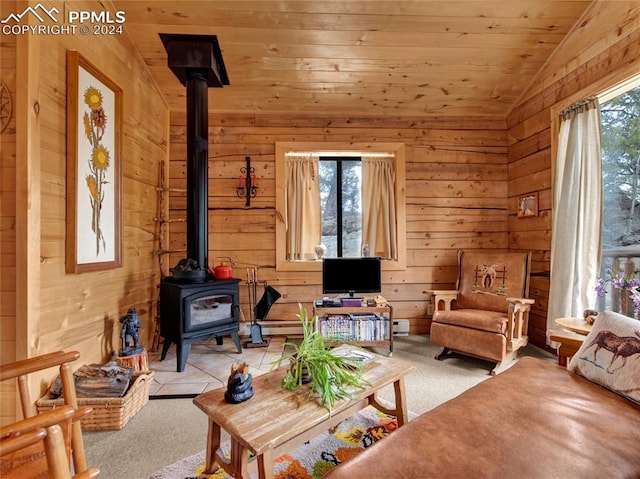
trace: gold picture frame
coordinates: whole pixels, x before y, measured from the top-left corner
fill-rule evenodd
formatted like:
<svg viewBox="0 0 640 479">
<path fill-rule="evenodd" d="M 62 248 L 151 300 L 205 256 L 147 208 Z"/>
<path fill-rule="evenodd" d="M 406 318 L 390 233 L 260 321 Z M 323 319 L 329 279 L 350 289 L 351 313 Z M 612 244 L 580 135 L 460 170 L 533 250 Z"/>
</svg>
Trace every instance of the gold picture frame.
<svg viewBox="0 0 640 479">
<path fill-rule="evenodd" d="M 518 197 L 517 210 L 517 218 L 524 218 L 537 217 L 539 213 L 538 200 L 539 202 L 538 192 L 532 192 Z"/>
<path fill-rule="evenodd" d="M 122 89 L 76 51 L 69 50 L 67 54 L 67 146 L 66 263 L 67 273 L 80 273 L 121 267 L 122 235 L 121 188 L 122 181 L 121 160 L 121 139 Z"/>
</svg>

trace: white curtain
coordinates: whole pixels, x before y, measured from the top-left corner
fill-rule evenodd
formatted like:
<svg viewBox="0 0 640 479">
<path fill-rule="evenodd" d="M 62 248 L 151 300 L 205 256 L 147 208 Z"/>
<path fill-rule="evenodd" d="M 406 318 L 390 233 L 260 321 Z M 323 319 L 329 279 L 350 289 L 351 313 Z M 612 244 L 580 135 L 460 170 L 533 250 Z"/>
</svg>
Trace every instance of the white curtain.
<svg viewBox="0 0 640 479">
<path fill-rule="evenodd" d="M 387 258 L 397 259 L 396 209 L 395 204 L 395 178 L 394 157 L 376 157 L 374 158 L 362 158 L 362 239 L 363 243 L 368 243 L 371 256 L 377 256 Z"/>
<path fill-rule="evenodd" d="M 600 115 L 599 104 L 595 98 L 574 105 L 561 113 L 562 119 L 556 160 L 553 193 L 553 220 L 551 255 L 551 277 L 547 324 L 547 329 L 558 329 L 554 322 L 557 317 L 581 317 L 585 308 L 593 308 L 595 283 L 598 272 L 601 245 L 602 215 L 602 183 Z"/>
<path fill-rule="evenodd" d="M 287 156 L 285 163 L 285 199 L 286 256 L 288 260 L 311 260 L 315 259 L 314 247 L 321 242 L 321 231 L 322 225 L 318 171 L 318 160 L 309 155 L 304 156 Z"/>
</svg>

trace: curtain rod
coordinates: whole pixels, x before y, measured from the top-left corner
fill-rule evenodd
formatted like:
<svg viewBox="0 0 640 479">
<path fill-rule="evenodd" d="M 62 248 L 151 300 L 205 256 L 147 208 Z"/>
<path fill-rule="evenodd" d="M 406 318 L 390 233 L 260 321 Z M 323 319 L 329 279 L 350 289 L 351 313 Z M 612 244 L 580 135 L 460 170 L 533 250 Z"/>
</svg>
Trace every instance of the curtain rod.
<svg viewBox="0 0 640 479">
<path fill-rule="evenodd" d="M 558 112 L 558 115 L 564 117 L 580 111 L 584 111 L 585 109 L 594 108 L 598 105 L 598 101 L 597 97 L 591 97 L 579 101 L 564 109 Z"/>
<path fill-rule="evenodd" d="M 312 152 L 298 151 L 290 151 L 285 153 L 285 157 L 290 156 L 308 156 L 312 157 L 331 156 L 361 157 L 369 158 L 382 157 L 395 157 L 395 153 L 385 152 L 369 152 L 347 151 L 316 151 Z"/>
</svg>

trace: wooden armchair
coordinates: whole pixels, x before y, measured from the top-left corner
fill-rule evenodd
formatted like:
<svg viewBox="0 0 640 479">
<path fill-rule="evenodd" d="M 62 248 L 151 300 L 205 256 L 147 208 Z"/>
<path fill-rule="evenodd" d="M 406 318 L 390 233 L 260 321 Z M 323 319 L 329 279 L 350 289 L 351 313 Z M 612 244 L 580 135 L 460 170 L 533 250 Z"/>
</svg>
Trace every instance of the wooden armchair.
<svg viewBox="0 0 640 479">
<path fill-rule="evenodd" d="M 45 436 L 41 439 L 46 452 L 48 443 L 52 449 L 58 441 L 56 427 L 64 431 L 67 454 L 67 468 L 73 459 L 73 469 L 76 474 L 82 474 L 89 470 L 90 475 L 81 477 L 97 477 L 98 469 L 87 469 L 80 419 L 93 411 L 89 406 L 78 407 L 71 364 L 80 357 L 79 353 L 75 351 L 66 352 L 58 351 L 6 364 L 0 365 L 0 381 L 17 380 L 17 384 L 23 420 L 2 428 L 2 444 L 4 456 L 5 441 L 10 438 L 4 436 L 19 436 L 28 432 L 35 443 L 39 442 L 35 438 L 39 434 L 33 434 L 33 430 L 44 429 Z M 59 367 L 66 414 L 70 409 L 72 415 L 69 427 L 51 422 L 50 417 L 61 419 L 61 417 L 48 415 L 51 411 L 41 414 L 37 414 L 35 403 L 39 396 L 33 398 L 30 392 L 28 381 L 28 374 L 39 372 L 57 366 Z"/>
<path fill-rule="evenodd" d="M 69 467 L 70 463 L 68 455 L 69 443 L 66 439 L 63 431 L 69 431 L 72 426 L 72 421 L 76 412 L 71 406 L 64 406 L 0 427 L 0 456 L 3 460 L 0 464 L 0 476 L 8 479 L 15 478 L 84 479 L 98 478 L 99 470 L 94 468 L 88 469 L 72 476 Z"/>
<path fill-rule="evenodd" d="M 452 351 L 496 362 L 495 368 L 491 372 L 492 376 L 499 373 L 509 361 L 514 359 L 519 349 L 528 343 L 527 333 L 529 312 L 534 300 L 528 298 L 530 263 L 530 253 L 507 252 L 503 253 L 477 251 L 471 252 L 459 251 L 457 289 L 453 291 L 445 290 L 430 290 L 434 297 L 435 309 L 430 334 L 430 343 L 443 346 L 435 358 L 441 361 Z"/>
</svg>

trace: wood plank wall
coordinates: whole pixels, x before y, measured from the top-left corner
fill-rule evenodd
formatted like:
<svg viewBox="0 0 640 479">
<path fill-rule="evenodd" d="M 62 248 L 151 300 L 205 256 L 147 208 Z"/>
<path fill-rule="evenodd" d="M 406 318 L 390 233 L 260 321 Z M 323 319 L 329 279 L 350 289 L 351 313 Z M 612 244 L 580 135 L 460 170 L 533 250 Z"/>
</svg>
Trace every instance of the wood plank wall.
<svg viewBox="0 0 640 479">
<path fill-rule="evenodd" d="M 11 97 L 13 107 L 12 116 L 5 130 L 0 133 L 0 194 L 2 198 L 0 206 L 0 362 L 4 363 L 15 360 L 16 354 L 15 341 L 16 287 L 15 281 L 16 271 L 15 255 L 16 247 L 15 225 L 16 171 L 16 129 L 15 112 L 16 90 L 16 38 L 12 36 L 3 36 L 0 46 L 0 78 L 7 88 Z M 6 415 L 12 418 L 15 414 L 15 388 L 3 382 L 0 386 L 0 395 L 3 399 L 3 417 L 5 413 L 4 403 L 6 405 Z M 8 0 L 0 3 L 0 18 L 4 18 L 15 10 L 15 0 Z"/>
<path fill-rule="evenodd" d="M 83 362 L 102 360 L 120 347 L 120 318 L 131 306 L 136 308 L 142 323 L 140 338 L 149 338 L 150 315 L 154 314 L 159 274 L 155 252 L 157 248 L 157 205 L 160 164 L 168 159 L 168 109 L 131 42 L 124 38 L 103 38 L 80 42 L 75 39 L 69 42 L 45 41 L 42 50 L 42 70 L 51 73 L 42 77 L 40 89 L 43 93 L 43 113 L 41 120 L 42 148 L 48 159 L 42 166 L 42 184 L 41 293 L 39 338 L 31 338 L 39 350 L 71 347 L 80 348 Z M 122 186 L 123 260 L 122 268 L 93 273 L 65 274 L 65 170 L 66 166 L 65 143 L 65 55 L 67 49 L 76 49 L 89 61 L 96 65 L 123 88 Z"/>
<path fill-rule="evenodd" d="M 427 315 L 430 296 L 423 291 L 430 288 L 453 287 L 456 270 L 456 251 L 461 248 L 482 249 L 506 249 L 508 245 L 507 163 L 506 122 L 487 119 L 314 117 L 293 114 L 271 115 L 224 115 L 210 112 L 209 123 L 209 257 L 213 266 L 222 257 L 232 257 L 236 277 L 246 279 L 246 267 L 259 267 L 259 276 L 284 295 L 272 308 L 267 320 L 295 320 L 299 301 L 310 310 L 312 299 L 321 295 L 320 272 L 283 272 L 275 270 L 275 141 L 332 142 L 404 142 L 406 146 L 407 234 L 407 270 L 383 272 L 383 294 L 394 306 L 395 319 L 409 319 L 413 333 L 428 333 L 431 321 Z M 178 189 L 185 188 L 186 124 L 184 112 L 171 112 L 170 187 Z M 249 209 L 244 209 L 244 201 L 236 196 L 236 187 L 245 156 L 250 156 L 257 175 L 259 190 Z M 185 223 L 172 223 L 170 229 L 170 249 L 185 250 Z M 170 201 L 170 217 L 185 218 L 185 195 L 174 191 Z M 245 318 L 249 320 L 246 287 L 242 282 L 241 305 Z M 184 252 L 170 254 L 169 265 L 175 265 Z"/>
<path fill-rule="evenodd" d="M 160 183 L 160 163 L 168 164 L 169 108 L 126 32 L 121 35 L 97 36 L 50 35 L 29 37 L 27 51 L 18 51 L 18 72 L 26 61 L 28 70 L 44 72 L 22 78 L 18 88 L 23 88 L 24 104 L 17 107 L 33 112 L 31 105 L 38 104 L 39 109 L 28 132 L 23 132 L 34 156 L 39 156 L 41 168 L 33 173 L 25 201 L 30 202 L 32 208 L 18 207 L 26 216 L 11 220 L 10 208 L 16 208 L 15 193 L 5 202 L 5 187 L 11 194 L 11 185 L 21 182 L 15 167 L 15 156 L 3 134 L 2 157 L 3 203 L 2 216 L 3 249 L 2 254 L 3 292 L 1 329 L 3 361 L 12 343 L 23 352 L 16 355 L 18 359 L 57 350 L 79 350 L 81 357 L 77 365 L 104 362 L 121 347 L 119 318 L 131 307 L 137 308 L 142 324 L 140 335 L 143 345 L 149 347 L 152 319 L 156 313 L 160 273 L 156 252 L 158 245 L 158 225 L 153 219 L 159 216 L 157 187 Z M 123 266 L 116 269 L 78 274 L 65 273 L 66 141 L 66 51 L 73 48 L 122 87 L 124 108 L 122 122 L 122 176 Z M 38 224 L 39 235 L 28 238 L 29 248 L 40 253 L 35 259 L 18 251 L 15 269 L 11 262 L 16 250 L 11 241 L 15 238 L 16 224 Z M 24 273 L 31 285 L 38 285 L 37 291 L 27 290 L 27 294 L 12 311 L 12 279 L 11 268 L 18 270 L 35 262 L 35 266 Z M 68 8 L 98 12 L 106 8 L 103 2 L 70 2 Z M 3 35 L 2 58 L 10 58 L 14 49 L 6 47 Z M 19 334 L 15 344 L 15 324 L 27 331 L 26 340 Z M 5 415 L 3 402 L 2 421 L 11 416 L 10 409 Z"/>
<path fill-rule="evenodd" d="M 640 74 L 640 2 L 616 2 L 616 9 L 611 8 L 611 2 L 595 2 L 560 49 L 547 63 L 547 68 L 538 75 L 521 102 L 508 117 L 509 201 L 509 247 L 515 249 L 531 249 L 534 253 L 533 262 L 532 293 L 536 300 L 529 328 L 531 343 L 544 346 L 546 338 L 552 227 L 552 185 L 553 145 L 558 133 L 552 127 L 552 117 L 561 109 L 580 99 L 595 95 L 632 76 Z M 532 191 L 540 192 L 540 216 L 532 219 L 516 219 L 516 197 Z"/>
</svg>

